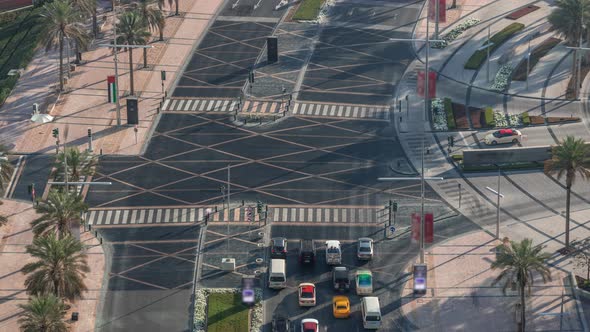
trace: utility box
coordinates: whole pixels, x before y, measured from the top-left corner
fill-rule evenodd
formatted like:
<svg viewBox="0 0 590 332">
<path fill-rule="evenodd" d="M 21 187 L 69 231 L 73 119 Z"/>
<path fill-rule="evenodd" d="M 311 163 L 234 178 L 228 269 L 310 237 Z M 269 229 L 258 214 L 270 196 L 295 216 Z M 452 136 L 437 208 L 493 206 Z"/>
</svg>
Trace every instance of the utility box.
<svg viewBox="0 0 590 332">
<path fill-rule="evenodd" d="M 138 117 L 138 98 L 133 96 L 131 96 L 126 99 L 127 117 L 127 124 L 130 125 L 135 125 L 139 124 Z"/>
<path fill-rule="evenodd" d="M 234 271 L 235 269 L 235 258 L 222 258 L 221 267 L 222 270 L 225 271 Z"/>
</svg>

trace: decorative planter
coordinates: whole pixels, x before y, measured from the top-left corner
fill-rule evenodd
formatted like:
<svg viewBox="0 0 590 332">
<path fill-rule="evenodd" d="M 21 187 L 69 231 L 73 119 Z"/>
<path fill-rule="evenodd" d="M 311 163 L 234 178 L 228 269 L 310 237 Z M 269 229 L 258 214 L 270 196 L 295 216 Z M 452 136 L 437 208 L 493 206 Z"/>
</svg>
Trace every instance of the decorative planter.
<svg viewBox="0 0 590 332">
<path fill-rule="evenodd" d="M 257 265 L 262 265 L 264 263 L 264 259 L 262 258 L 256 258 L 255 261 Z"/>
</svg>

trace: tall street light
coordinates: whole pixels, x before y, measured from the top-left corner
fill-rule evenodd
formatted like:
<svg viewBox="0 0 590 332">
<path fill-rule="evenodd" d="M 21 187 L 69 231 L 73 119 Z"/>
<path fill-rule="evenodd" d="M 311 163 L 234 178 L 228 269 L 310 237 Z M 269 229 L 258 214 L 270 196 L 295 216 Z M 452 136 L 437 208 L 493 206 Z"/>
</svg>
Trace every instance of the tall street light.
<svg viewBox="0 0 590 332">
<path fill-rule="evenodd" d="M 490 80 L 490 49 L 494 44 L 495 43 L 491 42 L 490 37 L 491 32 L 490 30 L 491 26 L 488 26 L 488 38 L 486 44 L 485 44 L 476 50 L 478 51 L 482 51 L 481 50 L 487 49 L 487 75 L 486 73 L 487 82 L 491 81 Z"/>
<path fill-rule="evenodd" d="M 116 89 L 115 87 L 116 112 L 116 116 L 117 126 L 121 126 L 121 109 L 119 97 L 119 88 L 118 61 L 118 54 L 119 48 L 151 48 L 154 46 L 148 45 L 117 45 L 117 27 L 116 16 L 117 12 L 116 7 L 113 10 L 115 14 L 115 21 L 113 25 L 114 36 L 113 39 L 114 39 L 113 44 L 100 44 L 97 46 L 103 47 L 114 48 L 114 61 L 115 81 Z"/>
<path fill-rule="evenodd" d="M 529 37 L 528 44 L 528 49 L 526 57 L 527 57 L 526 77 L 526 90 L 530 89 L 529 88 L 529 81 L 530 63 L 531 51 L 530 44 L 531 40 Z"/>
<path fill-rule="evenodd" d="M 489 187 L 486 187 L 487 190 L 495 194 L 497 198 L 497 202 L 496 223 L 496 230 L 495 235 L 496 239 L 499 239 L 500 217 L 500 198 L 502 198 L 505 196 L 501 193 L 500 189 L 501 169 L 500 165 L 495 165 L 498 167 L 497 184 L 497 190 L 495 190 Z"/>
<path fill-rule="evenodd" d="M 426 114 L 428 113 L 430 104 L 429 87 L 429 55 L 430 43 L 434 42 L 437 43 L 444 42 L 441 40 L 433 39 L 429 39 L 429 15 L 426 15 L 426 39 L 404 39 L 390 38 L 389 41 L 397 41 L 412 42 L 417 41 L 426 43 L 425 71 L 426 73 L 425 77 L 424 100 L 424 111 L 422 115 L 422 119 L 421 126 L 422 130 L 421 149 L 421 172 L 420 176 L 421 184 L 421 220 L 420 243 L 420 260 L 421 264 L 424 264 L 424 234 L 425 230 L 424 213 L 424 193 L 425 189 L 424 164 L 425 138 L 425 132 L 424 124 L 426 120 Z"/>
</svg>

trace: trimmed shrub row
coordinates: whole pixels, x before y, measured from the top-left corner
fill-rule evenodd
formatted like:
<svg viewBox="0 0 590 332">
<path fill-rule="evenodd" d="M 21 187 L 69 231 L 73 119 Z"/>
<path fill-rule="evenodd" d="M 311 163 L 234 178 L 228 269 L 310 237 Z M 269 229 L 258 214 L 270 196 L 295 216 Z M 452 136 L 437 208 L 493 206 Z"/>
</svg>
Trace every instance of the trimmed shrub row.
<svg viewBox="0 0 590 332">
<path fill-rule="evenodd" d="M 444 98 L 444 108 L 446 115 L 447 121 L 447 125 L 449 130 L 453 130 L 456 129 L 456 125 L 454 116 L 453 111 L 452 102 L 450 98 Z"/>
<path fill-rule="evenodd" d="M 527 126 L 530 125 L 531 122 L 528 112 L 523 112 L 522 115 L 522 121 L 523 125 Z"/>
<path fill-rule="evenodd" d="M 488 47 L 491 54 L 502 45 L 506 41 L 518 32 L 524 29 L 524 24 L 520 23 L 512 23 L 503 29 L 492 36 L 491 35 L 490 41 L 492 45 Z M 480 68 L 480 67 L 487 58 L 487 49 L 483 49 L 481 50 L 475 51 L 465 64 L 464 67 L 466 69 L 471 69 L 475 70 Z"/>
<path fill-rule="evenodd" d="M 495 126 L 494 115 L 493 109 L 491 107 L 487 107 L 486 109 L 485 107 L 484 119 L 485 117 L 485 125 L 489 127 L 491 127 Z"/>
</svg>

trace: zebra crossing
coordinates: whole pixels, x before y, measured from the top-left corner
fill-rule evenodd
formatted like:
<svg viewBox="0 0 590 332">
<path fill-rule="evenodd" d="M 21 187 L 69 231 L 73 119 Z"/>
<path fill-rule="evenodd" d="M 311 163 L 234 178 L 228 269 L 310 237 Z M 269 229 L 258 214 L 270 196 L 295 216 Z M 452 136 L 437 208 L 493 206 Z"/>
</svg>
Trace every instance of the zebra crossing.
<svg viewBox="0 0 590 332">
<path fill-rule="evenodd" d="M 357 106 L 353 105 L 331 104 L 307 103 L 296 103 L 293 109 L 293 114 L 297 115 L 314 116 L 334 117 L 357 118 L 388 120 L 390 119 L 390 111 L 389 107 L 377 106 Z"/>
<path fill-rule="evenodd" d="M 235 112 L 239 106 L 237 100 L 233 100 L 225 99 L 227 100 L 215 99 L 167 99 L 162 106 L 162 111 L 165 112 Z"/>
<path fill-rule="evenodd" d="M 262 221 L 264 217 L 255 212 L 255 208 L 245 206 L 229 210 L 227 209 L 216 211 L 214 207 L 194 207 L 160 208 L 92 209 L 87 212 L 84 217 L 87 224 L 95 226 L 120 225 L 163 224 L 171 224 L 203 222 L 208 214 L 208 222 L 246 222 L 250 221 L 255 222 Z M 386 219 L 382 207 L 362 208 L 340 207 L 269 207 L 267 220 L 276 223 L 287 223 L 291 222 L 304 223 L 314 223 L 318 224 L 327 223 L 333 224 L 340 223 L 369 224 L 381 223 Z M 252 218 L 248 219 L 248 211 L 252 212 Z"/>
<path fill-rule="evenodd" d="M 166 99 L 162 106 L 162 112 L 236 112 L 254 114 L 277 114 L 285 111 L 286 104 L 281 101 L 257 100 L 246 100 L 241 103 L 236 99 L 232 100 L 226 99 Z M 306 116 L 336 117 L 386 120 L 390 120 L 390 108 L 385 106 L 351 105 L 296 102 L 292 108 L 292 114 Z"/>
</svg>

